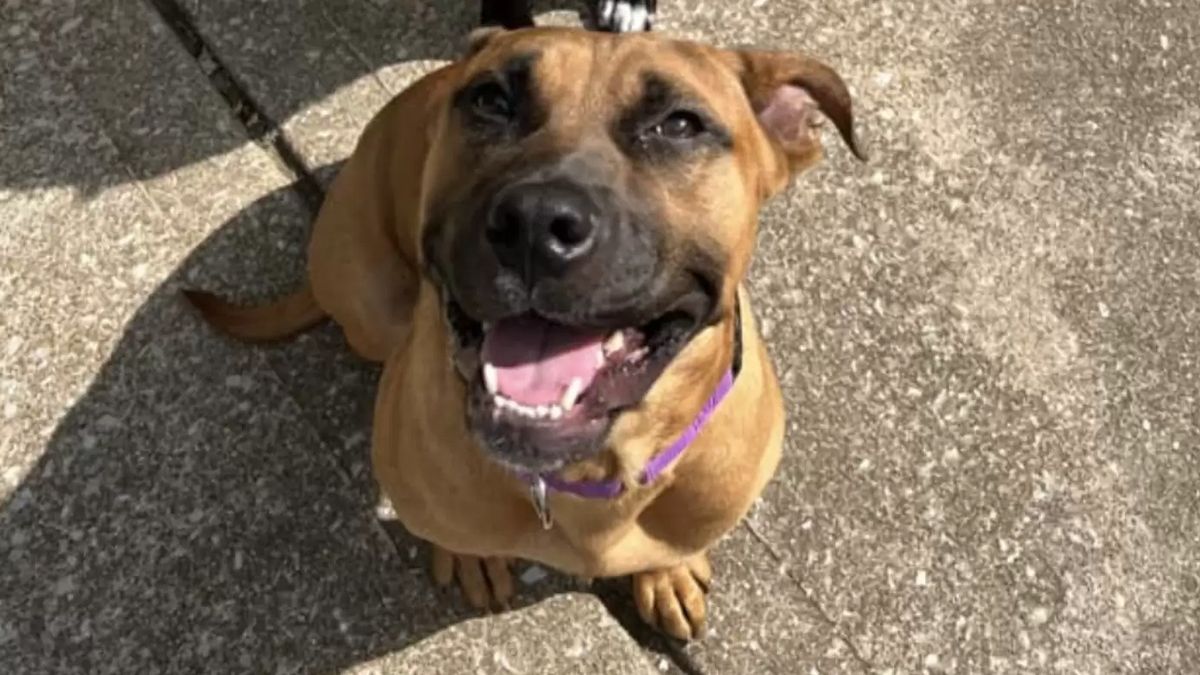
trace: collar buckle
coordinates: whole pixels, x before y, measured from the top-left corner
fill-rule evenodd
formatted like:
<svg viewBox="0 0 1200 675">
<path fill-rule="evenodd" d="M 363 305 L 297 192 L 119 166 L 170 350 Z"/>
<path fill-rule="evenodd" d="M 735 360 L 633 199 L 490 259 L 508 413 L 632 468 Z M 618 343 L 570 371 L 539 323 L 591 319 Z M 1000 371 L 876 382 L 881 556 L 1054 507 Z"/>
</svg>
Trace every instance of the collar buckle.
<svg viewBox="0 0 1200 675">
<path fill-rule="evenodd" d="M 531 503 L 539 519 L 544 530 L 552 529 L 553 521 L 549 508 L 547 498 L 547 488 L 545 480 L 539 475 L 535 475 L 529 482 L 529 494 Z"/>
</svg>

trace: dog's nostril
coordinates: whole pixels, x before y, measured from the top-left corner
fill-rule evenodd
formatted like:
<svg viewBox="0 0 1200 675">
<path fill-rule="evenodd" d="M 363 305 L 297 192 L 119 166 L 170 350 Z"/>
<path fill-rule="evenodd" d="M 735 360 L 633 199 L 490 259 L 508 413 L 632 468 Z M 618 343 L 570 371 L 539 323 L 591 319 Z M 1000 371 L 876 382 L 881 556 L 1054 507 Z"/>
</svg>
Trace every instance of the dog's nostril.
<svg viewBox="0 0 1200 675">
<path fill-rule="evenodd" d="M 497 215 L 486 232 L 487 239 L 494 245 L 509 248 L 516 246 L 519 242 L 521 230 L 521 218 L 511 210 L 507 210 Z"/>
<path fill-rule="evenodd" d="M 554 240 L 566 247 L 575 247 L 585 242 L 591 234 L 591 228 L 585 217 L 561 216 L 556 218 L 550 223 L 549 231 Z"/>
</svg>

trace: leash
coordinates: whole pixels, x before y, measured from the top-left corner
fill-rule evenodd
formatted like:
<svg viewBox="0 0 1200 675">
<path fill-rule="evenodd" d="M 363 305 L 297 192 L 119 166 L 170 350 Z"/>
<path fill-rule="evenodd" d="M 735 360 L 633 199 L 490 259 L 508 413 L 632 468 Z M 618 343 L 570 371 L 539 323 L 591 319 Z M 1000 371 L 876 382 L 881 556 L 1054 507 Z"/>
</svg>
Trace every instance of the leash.
<svg viewBox="0 0 1200 675">
<path fill-rule="evenodd" d="M 724 374 L 713 392 L 685 431 L 670 445 L 651 459 L 643 469 L 639 478 L 639 485 L 647 485 L 655 481 L 693 442 L 718 406 L 731 390 L 742 365 L 743 347 L 740 302 L 735 300 L 734 352 L 730 367 Z M 551 474 L 521 474 L 529 486 L 530 500 L 544 529 L 550 529 L 553 523 L 547 500 L 549 491 L 565 493 L 587 499 L 611 499 L 620 496 L 626 489 L 624 482 L 619 479 L 599 481 L 568 481 Z"/>
</svg>

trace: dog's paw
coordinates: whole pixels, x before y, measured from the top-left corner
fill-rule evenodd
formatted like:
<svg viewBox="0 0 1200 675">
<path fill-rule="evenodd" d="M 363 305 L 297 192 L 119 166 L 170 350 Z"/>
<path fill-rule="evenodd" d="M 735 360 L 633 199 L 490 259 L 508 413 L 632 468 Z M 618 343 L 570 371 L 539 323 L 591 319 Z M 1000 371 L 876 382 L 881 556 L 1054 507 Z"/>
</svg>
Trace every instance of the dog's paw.
<svg viewBox="0 0 1200 675">
<path fill-rule="evenodd" d="M 650 31 L 655 18 L 655 0 L 598 0 L 595 5 L 595 27 L 600 30 L 620 33 L 627 32 Z"/>
<path fill-rule="evenodd" d="M 633 587 L 635 603 L 642 619 L 671 636 L 683 640 L 699 638 L 703 632 L 706 616 L 706 598 L 712 574 L 706 555 L 702 553 L 677 566 L 640 573 L 633 575 Z"/>
<path fill-rule="evenodd" d="M 482 557 L 456 554 L 433 544 L 432 561 L 432 570 L 435 583 L 443 588 L 456 580 L 467 602 L 476 609 L 506 609 L 514 594 L 514 585 L 510 569 L 510 559 L 495 557 Z"/>
</svg>

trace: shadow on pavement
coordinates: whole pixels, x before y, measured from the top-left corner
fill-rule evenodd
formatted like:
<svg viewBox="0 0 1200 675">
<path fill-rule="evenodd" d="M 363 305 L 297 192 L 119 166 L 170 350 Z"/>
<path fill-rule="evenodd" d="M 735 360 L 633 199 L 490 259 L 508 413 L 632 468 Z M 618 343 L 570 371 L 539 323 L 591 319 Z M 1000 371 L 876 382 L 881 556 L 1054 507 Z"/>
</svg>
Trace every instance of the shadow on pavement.
<svg viewBox="0 0 1200 675">
<path fill-rule="evenodd" d="M 141 306 L 91 385 L 60 421 L 37 463 L 0 509 L 0 660 L 8 673 L 286 672 L 331 673 L 403 647 L 473 615 L 454 592 L 435 592 L 426 571 L 424 547 L 405 535 L 390 538 L 376 520 L 374 485 L 368 468 L 369 418 L 378 371 L 352 357 L 330 325 L 277 348 L 253 348 L 216 337 L 185 305 L 177 290 L 188 285 L 269 296 L 295 282 L 301 262 L 295 252 L 307 234 L 300 226 L 284 234 L 272 228 L 279 222 L 297 222 L 294 185 L 265 195 L 214 232 Z M 553 577 L 522 590 L 519 602 L 532 602 L 551 594 L 560 582 Z M 283 235 L 288 245 L 271 244 Z"/>
</svg>

